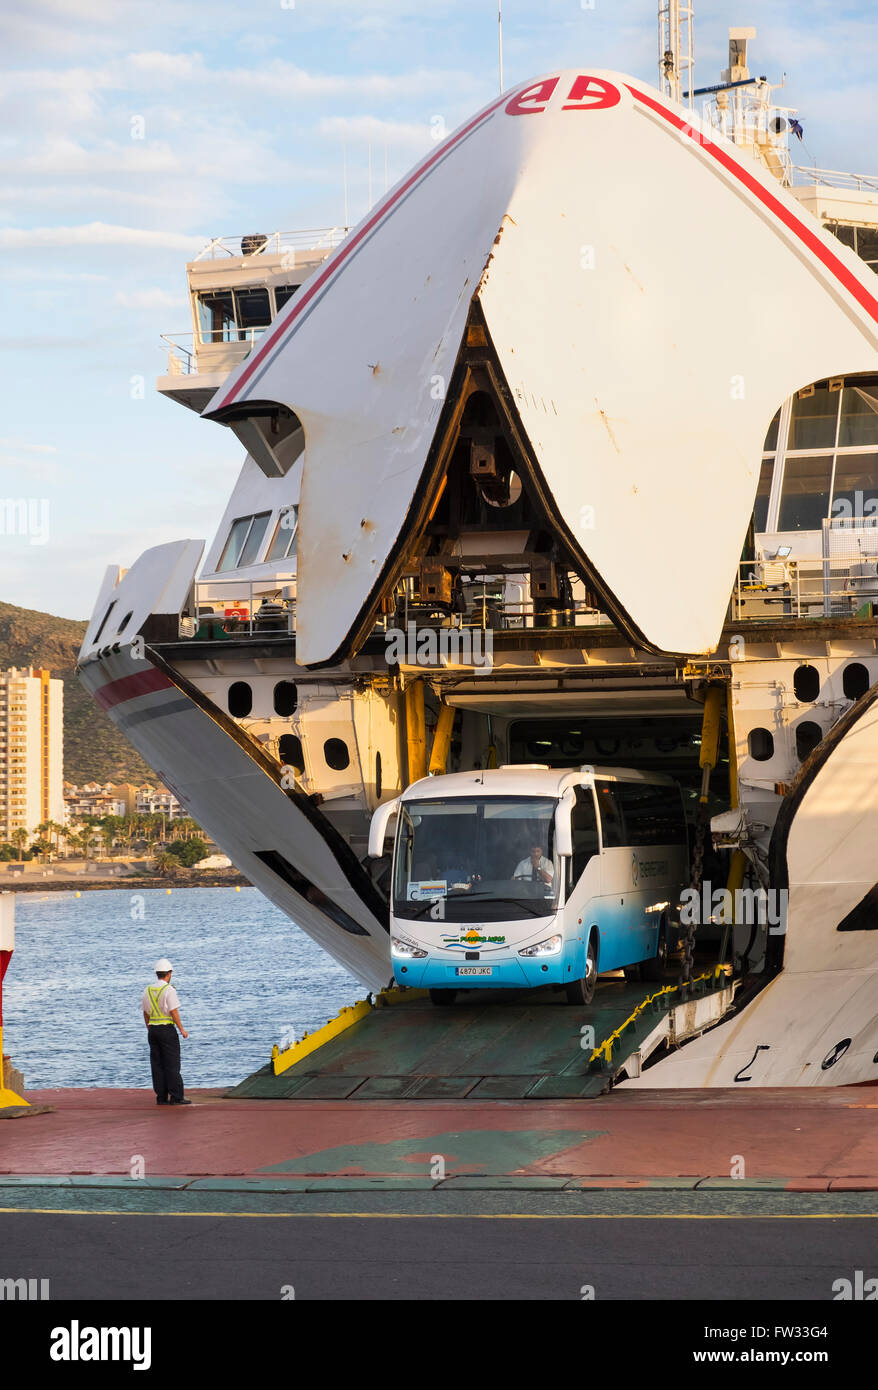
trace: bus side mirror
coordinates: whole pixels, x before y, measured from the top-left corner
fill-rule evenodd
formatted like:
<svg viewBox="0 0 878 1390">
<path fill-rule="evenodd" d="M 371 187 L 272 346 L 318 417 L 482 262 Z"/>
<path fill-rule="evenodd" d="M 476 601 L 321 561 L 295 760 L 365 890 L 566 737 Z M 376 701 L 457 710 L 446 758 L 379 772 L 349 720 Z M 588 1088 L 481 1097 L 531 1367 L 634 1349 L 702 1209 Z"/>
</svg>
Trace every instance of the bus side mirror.
<svg viewBox="0 0 878 1390">
<path fill-rule="evenodd" d="M 369 858 L 380 858 L 384 853 L 384 846 L 389 821 L 398 811 L 400 798 L 397 797 L 378 806 L 374 813 L 370 824 L 368 850 Z"/>
<path fill-rule="evenodd" d="M 555 846 L 556 852 L 561 856 L 572 857 L 572 798 L 567 799 L 566 794 L 557 805 L 554 818 Z"/>
</svg>

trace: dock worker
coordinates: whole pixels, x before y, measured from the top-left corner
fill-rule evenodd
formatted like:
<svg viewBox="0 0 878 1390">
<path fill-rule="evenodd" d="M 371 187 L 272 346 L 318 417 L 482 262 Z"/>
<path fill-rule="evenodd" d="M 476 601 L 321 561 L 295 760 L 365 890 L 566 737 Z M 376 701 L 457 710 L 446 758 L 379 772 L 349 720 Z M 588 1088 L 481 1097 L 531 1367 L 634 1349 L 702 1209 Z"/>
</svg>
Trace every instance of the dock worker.
<svg viewBox="0 0 878 1390">
<path fill-rule="evenodd" d="M 530 847 L 529 856 L 518 863 L 514 869 L 513 879 L 524 879 L 551 885 L 553 880 L 554 870 L 552 863 L 545 857 L 541 844 L 535 843 Z"/>
<path fill-rule="evenodd" d="M 180 1067 L 180 1046 L 178 1032 L 184 1039 L 189 1037 L 180 1019 L 178 994 L 170 982 L 173 969 L 171 962 L 163 957 L 155 963 L 156 984 L 147 985 L 142 997 L 141 1005 L 148 1034 L 152 1079 L 158 1105 L 191 1105 L 191 1101 L 184 1098 L 184 1090 Z"/>
</svg>

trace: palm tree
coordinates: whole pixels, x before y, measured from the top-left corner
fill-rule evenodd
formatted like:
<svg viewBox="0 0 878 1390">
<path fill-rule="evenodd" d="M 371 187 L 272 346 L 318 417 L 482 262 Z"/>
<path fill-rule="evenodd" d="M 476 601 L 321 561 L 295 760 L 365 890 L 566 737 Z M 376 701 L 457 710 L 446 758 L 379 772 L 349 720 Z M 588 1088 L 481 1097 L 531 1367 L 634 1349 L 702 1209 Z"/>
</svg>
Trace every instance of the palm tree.
<svg viewBox="0 0 878 1390">
<path fill-rule="evenodd" d="M 66 832 L 67 827 L 52 820 L 44 822 L 47 833 L 55 838 L 55 853 L 60 855 L 60 839 Z"/>
<path fill-rule="evenodd" d="M 29 838 L 28 831 L 23 827 L 18 827 L 11 832 L 10 841 L 18 850 L 18 862 L 23 863 L 23 850 L 27 845 Z"/>
<path fill-rule="evenodd" d="M 181 864 L 175 855 L 165 852 L 156 856 L 155 863 L 155 867 L 158 874 L 163 877 L 172 878 L 177 876 L 181 868 Z"/>
</svg>

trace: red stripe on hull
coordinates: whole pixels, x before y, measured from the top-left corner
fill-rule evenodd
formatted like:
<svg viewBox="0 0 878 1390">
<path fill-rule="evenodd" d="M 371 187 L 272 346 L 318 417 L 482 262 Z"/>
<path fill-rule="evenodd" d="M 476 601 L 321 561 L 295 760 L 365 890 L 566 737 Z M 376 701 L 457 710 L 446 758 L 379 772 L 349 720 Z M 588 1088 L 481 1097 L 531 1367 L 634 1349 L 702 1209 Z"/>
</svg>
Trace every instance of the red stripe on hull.
<svg viewBox="0 0 878 1390">
<path fill-rule="evenodd" d="M 174 688 L 172 682 L 161 672 L 151 665 L 147 670 L 109 682 L 94 691 L 94 698 L 103 709 L 108 710 L 120 703 L 161 690 Z"/>
<path fill-rule="evenodd" d="M 736 159 L 708 137 L 646 94 L 629 85 L 628 90 L 633 96 L 699 145 L 742 184 L 782 221 L 834 276 L 869 315 L 878 323 L 878 302 L 843 263 L 809 227 L 747 171 L 739 165 Z"/>
</svg>

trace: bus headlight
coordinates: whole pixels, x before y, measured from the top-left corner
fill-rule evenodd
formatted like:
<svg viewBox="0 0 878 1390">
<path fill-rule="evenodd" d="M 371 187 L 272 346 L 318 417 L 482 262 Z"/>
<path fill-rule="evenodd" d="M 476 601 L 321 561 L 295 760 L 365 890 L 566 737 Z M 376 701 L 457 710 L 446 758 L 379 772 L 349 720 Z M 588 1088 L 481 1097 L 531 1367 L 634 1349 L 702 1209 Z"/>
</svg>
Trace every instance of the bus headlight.
<svg viewBox="0 0 878 1390">
<path fill-rule="evenodd" d="M 403 957 L 410 959 L 419 959 L 427 957 L 428 952 L 419 948 L 414 942 L 402 937 L 392 936 L 391 941 L 392 955 Z"/>
<path fill-rule="evenodd" d="M 563 941 L 562 935 L 556 934 L 540 942 L 519 951 L 520 956 L 531 957 L 558 954 L 561 949 Z"/>
</svg>

